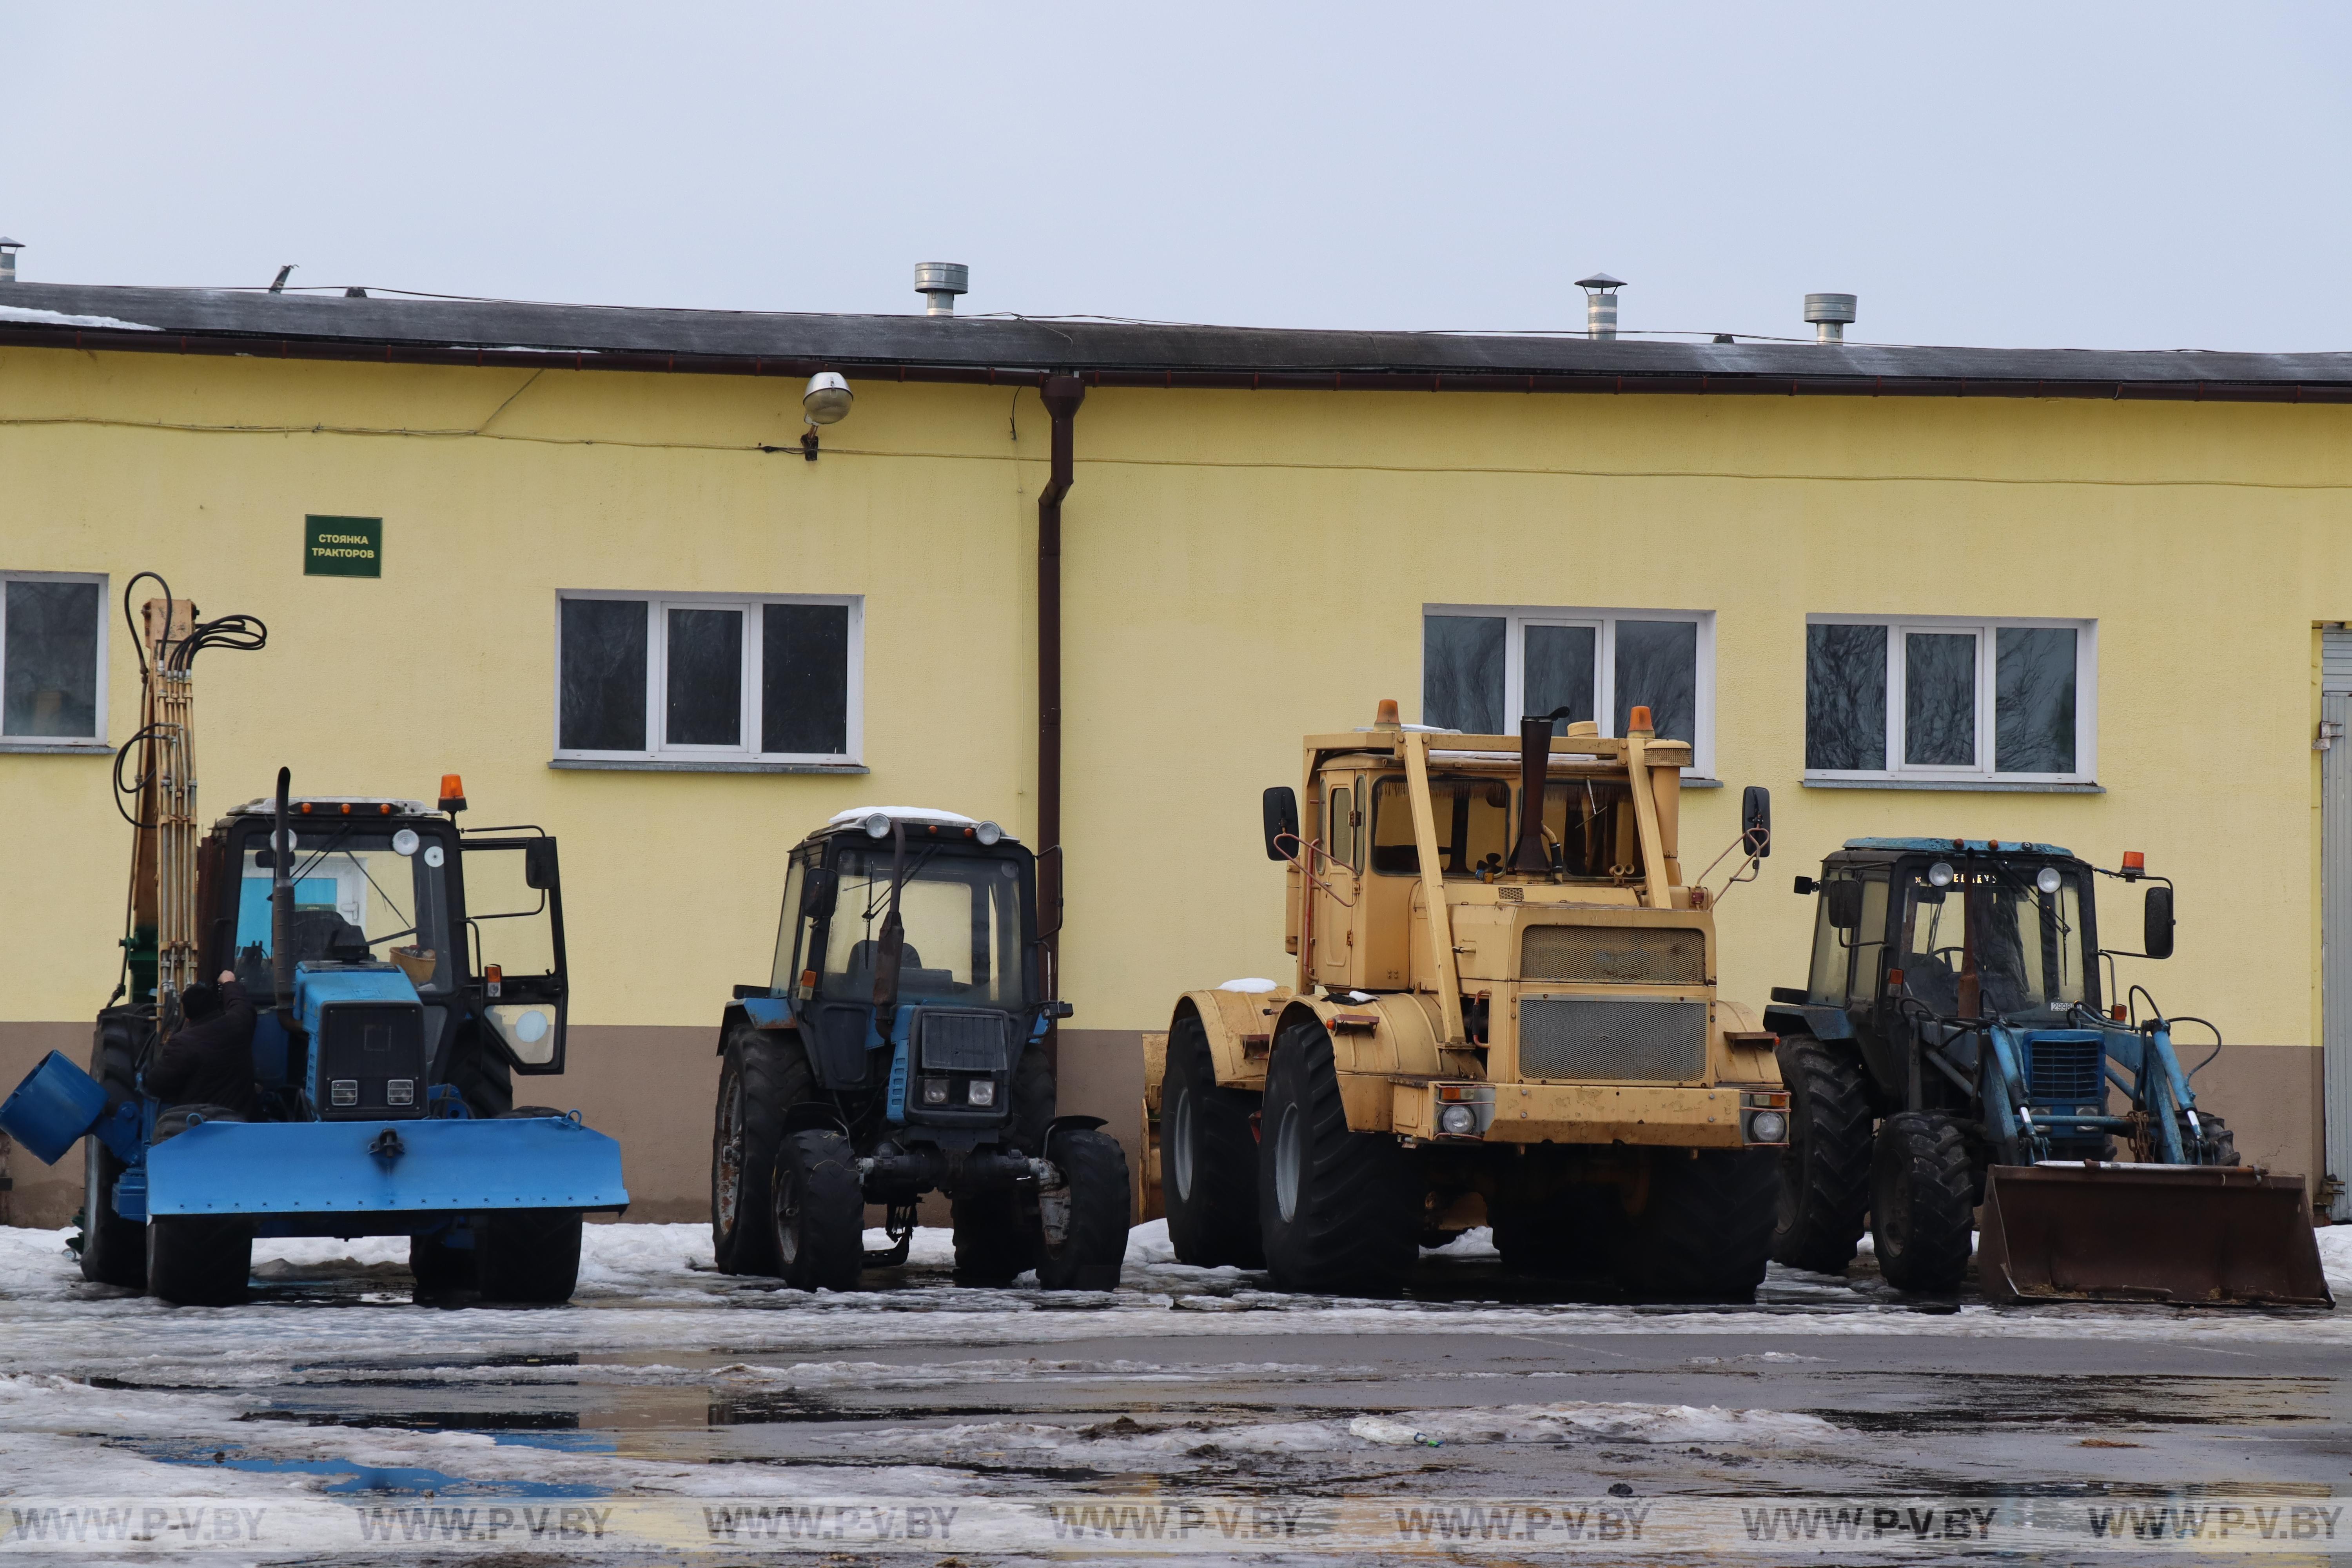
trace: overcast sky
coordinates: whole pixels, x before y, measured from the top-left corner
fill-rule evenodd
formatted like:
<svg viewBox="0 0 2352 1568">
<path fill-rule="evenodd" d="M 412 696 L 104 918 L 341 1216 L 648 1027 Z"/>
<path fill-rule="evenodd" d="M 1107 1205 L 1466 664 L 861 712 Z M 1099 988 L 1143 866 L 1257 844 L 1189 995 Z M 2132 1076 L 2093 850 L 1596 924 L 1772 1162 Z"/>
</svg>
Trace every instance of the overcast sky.
<svg viewBox="0 0 2352 1568">
<path fill-rule="evenodd" d="M 1577 278 L 1600 268 L 1624 278 L 1623 329 L 1799 336 L 1804 291 L 1858 293 L 1858 340 L 2116 348 L 2352 349 L 2352 6 L 2335 5 L 1404 5 L 499 4 L 370 5 L 0 4 L 0 231 L 23 241 L 26 280 L 251 287 L 294 261 L 294 282 L 600 303 L 861 312 L 911 311 L 915 261 L 966 261 L 974 282 L 964 310 L 1295 326 L 1551 331 L 1582 324 Z"/>
</svg>

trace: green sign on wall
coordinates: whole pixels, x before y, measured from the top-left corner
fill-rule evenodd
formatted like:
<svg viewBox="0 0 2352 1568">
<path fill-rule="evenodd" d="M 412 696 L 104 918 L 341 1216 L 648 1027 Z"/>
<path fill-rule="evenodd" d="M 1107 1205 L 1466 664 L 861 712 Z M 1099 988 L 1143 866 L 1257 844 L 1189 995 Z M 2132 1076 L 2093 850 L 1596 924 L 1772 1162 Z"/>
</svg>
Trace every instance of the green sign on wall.
<svg viewBox="0 0 2352 1568">
<path fill-rule="evenodd" d="M 304 521 L 304 574 L 310 575 L 352 576 L 374 578 L 382 576 L 383 521 L 381 518 L 368 518 L 310 515 Z"/>
</svg>

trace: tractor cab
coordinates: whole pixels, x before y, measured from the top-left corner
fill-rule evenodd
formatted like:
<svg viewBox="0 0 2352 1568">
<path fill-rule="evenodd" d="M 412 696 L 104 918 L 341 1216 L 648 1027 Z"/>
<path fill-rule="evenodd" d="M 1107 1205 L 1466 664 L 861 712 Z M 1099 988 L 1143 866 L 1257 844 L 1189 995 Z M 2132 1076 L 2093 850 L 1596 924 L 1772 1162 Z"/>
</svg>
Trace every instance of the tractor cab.
<svg viewBox="0 0 2352 1568">
<path fill-rule="evenodd" d="M 1010 1121 L 1013 1071 L 1025 1045 L 1043 1037 L 1048 1019 L 1039 909 L 1039 859 L 994 825 L 945 811 L 889 807 L 842 813 L 796 847 L 790 858 L 771 984 L 748 1001 L 794 1020 L 823 1086 L 835 1093 L 882 1092 L 881 1119 L 967 1148 Z M 1048 854 L 1048 899 L 1059 907 L 1049 883 L 1059 857 Z"/>
</svg>

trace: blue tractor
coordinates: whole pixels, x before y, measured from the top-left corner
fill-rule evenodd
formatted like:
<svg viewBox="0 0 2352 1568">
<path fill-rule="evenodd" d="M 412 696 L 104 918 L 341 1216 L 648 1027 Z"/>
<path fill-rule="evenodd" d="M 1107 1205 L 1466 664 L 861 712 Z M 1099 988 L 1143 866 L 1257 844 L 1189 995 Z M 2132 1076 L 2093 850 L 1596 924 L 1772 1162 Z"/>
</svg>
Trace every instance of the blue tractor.
<svg viewBox="0 0 2352 1568">
<path fill-rule="evenodd" d="M 1793 1103 L 1772 1256 L 1797 1268 L 1843 1273 L 1867 1226 L 1884 1278 L 1904 1291 L 1948 1292 L 1962 1283 L 1979 1222 L 1979 1279 L 1997 1300 L 2088 1299 L 2328 1305 L 2301 1176 L 2274 1176 L 2241 1163 L 2231 1130 L 2198 1100 L 2172 1042 L 2177 1025 L 2220 1036 L 2204 1019 L 2164 1016 L 2139 984 L 2118 995 L 2117 958 L 2166 959 L 2173 950 L 2173 888 L 2133 854 L 2109 873 L 2052 844 L 1939 838 L 1856 838 L 1826 858 L 1820 878 L 1798 877 L 1797 892 L 1818 897 L 1811 973 L 1805 988 L 1774 987 L 1767 1015 Z M 2139 950 L 2103 947 L 2094 886 L 2098 877 L 2147 883 Z"/>
<path fill-rule="evenodd" d="M 908 1258 L 919 1195 L 937 1190 L 950 1197 L 959 1279 L 1001 1285 L 1033 1268 L 1045 1289 L 1108 1289 L 1117 1283 L 1130 1217 L 1130 1183 L 1123 1152 L 1097 1117 L 1056 1116 L 1050 1026 L 1072 1010 L 1052 995 L 1048 943 L 1059 927 L 1059 850 L 1036 857 L 993 824 L 940 810 L 873 806 L 842 813 L 791 851 L 771 981 L 738 986 L 722 1021 L 711 1173 L 713 1249 L 723 1271 L 775 1277 L 798 1289 L 853 1289 L 866 1267 L 892 1267 Z M 866 1205 L 882 1209 L 888 1247 L 864 1248 Z"/>
<path fill-rule="evenodd" d="M 421 801 L 375 797 L 294 797 L 283 769 L 273 798 L 242 805 L 200 835 L 195 826 L 191 664 L 203 647 L 259 647 L 263 631 L 247 616 L 200 624 L 184 600 L 148 605 L 145 722 L 124 752 L 140 752 L 131 897 L 124 984 L 99 1017 L 88 1071 L 52 1052 L 0 1107 L 0 1127 L 49 1164 L 82 1141 L 86 1165 L 79 1266 L 86 1278 L 192 1306 L 245 1300 L 256 1237 L 407 1235 L 418 1293 L 538 1303 L 568 1300 L 576 1282 L 583 1213 L 626 1206 L 617 1143 L 553 1109 L 515 1104 L 514 1079 L 562 1071 L 568 990 L 556 841 L 534 826 L 460 832 L 463 784 L 447 774 L 436 812 Z M 229 1084 L 235 1104 L 191 1103 L 150 1083 L 168 1046 L 191 1022 L 182 1004 L 206 977 L 230 972 L 253 1009 L 250 1081 Z"/>
</svg>

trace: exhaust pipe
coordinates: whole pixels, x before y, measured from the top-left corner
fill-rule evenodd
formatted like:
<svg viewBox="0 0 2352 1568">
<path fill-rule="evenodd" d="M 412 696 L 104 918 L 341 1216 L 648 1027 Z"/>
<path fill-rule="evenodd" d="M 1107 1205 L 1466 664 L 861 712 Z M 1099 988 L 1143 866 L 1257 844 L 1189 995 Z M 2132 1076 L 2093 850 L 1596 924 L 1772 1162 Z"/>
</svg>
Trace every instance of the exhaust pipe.
<svg viewBox="0 0 2352 1568">
<path fill-rule="evenodd" d="M 1564 706 L 1545 716 L 1524 716 L 1520 721 L 1522 783 L 1520 827 L 1509 868 L 1513 873 L 1549 874 L 1553 868 L 1541 838 L 1553 722 L 1569 715 Z"/>
<path fill-rule="evenodd" d="M 272 850 L 271 932 L 272 974 L 278 1020 L 290 1036 L 294 1031 L 292 942 L 294 888 L 289 864 L 294 847 L 289 824 L 290 768 L 281 767 L 277 779 Z"/>
</svg>

